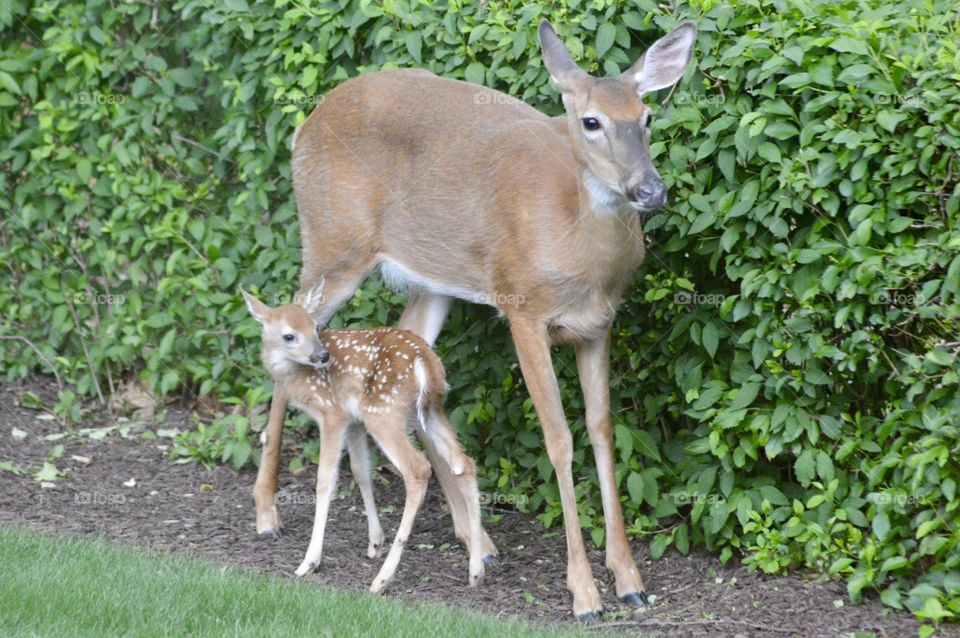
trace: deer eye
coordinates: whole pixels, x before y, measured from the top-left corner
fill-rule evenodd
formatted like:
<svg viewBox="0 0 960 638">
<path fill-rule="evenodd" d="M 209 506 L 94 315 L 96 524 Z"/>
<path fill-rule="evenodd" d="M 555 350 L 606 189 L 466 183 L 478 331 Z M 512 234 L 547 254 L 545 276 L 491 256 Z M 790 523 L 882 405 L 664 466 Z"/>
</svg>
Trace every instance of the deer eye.
<svg viewBox="0 0 960 638">
<path fill-rule="evenodd" d="M 283 340 L 288 343 L 292 343 L 295 339 L 295 335 L 289 333 L 282 336 Z"/>
<path fill-rule="evenodd" d="M 645 117 L 644 122 L 644 127 L 648 129 L 651 125 L 653 120 L 653 116 L 652 112 L 648 112 Z"/>
<path fill-rule="evenodd" d="M 600 129 L 601 125 L 599 121 L 595 118 L 591 117 L 587 117 L 582 119 L 582 123 L 585 129 L 589 131 L 595 131 Z"/>
</svg>

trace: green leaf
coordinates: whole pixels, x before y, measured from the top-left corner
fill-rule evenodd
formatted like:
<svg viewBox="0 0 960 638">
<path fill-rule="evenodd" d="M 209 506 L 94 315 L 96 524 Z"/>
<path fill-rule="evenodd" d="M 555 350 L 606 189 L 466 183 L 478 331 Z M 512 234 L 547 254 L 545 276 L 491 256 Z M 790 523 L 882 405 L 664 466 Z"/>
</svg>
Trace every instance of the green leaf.
<svg viewBox="0 0 960 638">
<path fill-rule="evenodd" d="M 193 88 L 197 86 L 196 80 L 190 71 L 185 68 L 173 68 L 168 71 L 167 74 L 178 86 L 189 88 Z"/>
<path fill-rule="evenodd" d="M 264 248 L 270 248 L 273 244 L 273 234 L 271 230 L 268 226 L 262 225 L 254 228 L 254 236 L 258 245 Z"/>
<path fill-rule="evenodd" d="M 653 560 L 659 560 L 662 556 L 672 541 L 672 534 L 661 533 L 656 535 L 650 544 L 650 555 Z"/>
<path fill-rule="evenodd" d="M 641 474 L 633 471 L 628 477 L 627 484 L 628 493 L 632 503 L 638 504 L 643 502 L 643 478 Z"/>
<path fill-rule="evenodd" d="M 422 33 L 418 30 L 413 31 L 404 31 L 402 37 L 408 52 L 418 65 L 422 64 L 421 50 L 422 48 Z"/>
<path fill-rule="evenodd" d="M 43 465 L 41 469 L 35 472 L 34 477 L 38 482 L 52 482 L 57 480 L 62 475 L 55 465 L 48 461 L 43 463 Z"/>
<path fill-rule="evenodd" d="M 88 183 L 92 175 L 92 164 L 88 158 L 80 158 L 77 162 L 76 169 L 79 180 L 85 185 Z"/>
<path fill-rule="evenodd" d="M 0 86 L 13 93 L 18 95 L 22 94 L 22 90 L 20 86 L 10 74 L 0 70 Z"/>
<path fill-rule="evenodd" d="M 712 322 L 707 322 L 703 327 L 701 335 L 701 341 L 704 348 L 710 357 L 714 359 L 719 343 L 719 337 L 718 330 Z"/>
<path fill-rule="evenodd" d="M 841 36 L 828 45 L 830 48 L 840 52 L 848 52 L 863 55 L 868 55 L 869 51 L 866 45 L 863 41 L 854 39 L 847 36 Z"/>
<path fill-rule="evenodd" d="M 805 487 L 809 486 L 813 479 L 815 474 L 815 458 L 813 450 L 807 449 L 802 452 L 797 458 L 794 465 L 794 469 L 796 477 L 800 484 Z"/>
<path fill-rule="evenodd" d="M 481 63 L 474 62 L 467 66 L 465 73 L 465 77 L 466 81 L 475 84 L 483 85 L 485 81 L 485 68 Z"/>
<path fill-rule="evenodd" d="M 691 225 L 688 234 L 697 234 L 713 224 L 716 218 L 716 211 L 711 211 L 699 214 Z"/>
<path fill-rule="evenodd" d="M 750 382 L 742 385 L 736 396 L 731 402 L 728 407 L 729 411 L 738 410 L 750 406 L 757 397 L 762 386 L 760 382 Z"/>
<path fill-rule="evenodd" d="M 879 541 L 883 541 L 886 540 L 891 528 L 888 515 L 884 512 L 879 512 L 872 518 L 872 528 Z"/>
<path fill-rule="evenodd" d="M 616 29 L 613 23 L 606 22 L 601 24 L 597 32 L 596 43 L 596 52 L 597 58 L 602 58 L 610 49 L 614 41 L 616 34 Z"/>
<path fill-rule="evenodd" d="M 888 132 L 893 133 L 899 123 L 907 119 L 908 115 L 905 113 L 887 110 L 877 113 L 876 119 L 878 124 Z"/>
</svg>

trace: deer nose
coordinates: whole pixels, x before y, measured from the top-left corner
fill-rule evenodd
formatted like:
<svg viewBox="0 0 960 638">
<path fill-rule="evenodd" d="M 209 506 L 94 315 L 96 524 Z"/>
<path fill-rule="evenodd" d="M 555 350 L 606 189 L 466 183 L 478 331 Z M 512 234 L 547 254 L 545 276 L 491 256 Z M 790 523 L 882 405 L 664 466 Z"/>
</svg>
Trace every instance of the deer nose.
<svg viewBox="0 0 960 638">
<path fill-rule="evenodd" d="M 660 208 L 666 203 L 666 188 L 661 180 L 645 182 L 635 187 L 631 192 L 631 201 L 645 208 Z"/>
<path fill-rule="evenodd" d="M 330 354 L 328 350 L 324 349 L 319 351 L 315 351 L 309 356 L 311 363 L 322 365 L 326 365 L 330 360 Z"/>
</svg>

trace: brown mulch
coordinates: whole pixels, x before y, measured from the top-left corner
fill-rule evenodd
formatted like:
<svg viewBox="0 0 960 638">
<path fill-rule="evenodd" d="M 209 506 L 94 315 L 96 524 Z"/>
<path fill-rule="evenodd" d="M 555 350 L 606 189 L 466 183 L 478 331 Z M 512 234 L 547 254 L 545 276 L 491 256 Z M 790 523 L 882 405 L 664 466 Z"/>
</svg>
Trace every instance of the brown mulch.
<svg viewBox="0 0 960 638">
<path fill-rule="evenodd" d="M 0 523 L 85 536 L 98 536 L 124 544 L 188 553 L 209 561 L 290 576 L 303 558 L 312 525 L 314 478 L 311 470 L 295 476 L 283 471 L 280 481 L 285 534 L 278 542 L 256 536 L 251 491 L 256 472 L 225 467 L 208 470 L 197 464 L 174 464 L 169 457 L 170 439 L 144 440 L 139 433 L 174 426 L 188 428 L 188 411 L 168 410 L 165 423 L 136 425 L 128 439 L 113 434 L 101 440 L 70 436 L 54 442 L 41 438 L 62 429 L 55 421 L 37 419 L 39 412 L 21 407 L 17 398 L 30 389 L 52 405 L 54 399 L 45 379 L 0 386 L 0 461 L 12 461 L 25 470 L 39 468 L 54 445 L 64 444 L 65 452 L 55 463 L 69 475 L 45 490 L 30 476 L 0 471 Z M 920 625 L 911 614 L 884 608 L 877 599 L 858 606 L 848 602 L 844 583 L 802 575 L 771 577 L 736 564 L 724 565 L 706 552 L 694 551 L 687 557 L 671 551 L 659 561 L 650 561 L 648 543 L 634 540 L 633 550 L 655 604 L 645 611 L 631 614 L 617 599 L 600 550 L 589 550 L 589 558 L 603 597 L 606 624 L 631 635 L 706 636 L 843 636 L 858 632 L 893 637 L 916 636 Z M 484 582 L 474 589 L 467 586 L 467 555 L 456 540 L 437 485 L 433 482 L 396 576 L 385 595 L 397 599 L 438 602 L 499 616 L 515 616 L 537 624 L 573 623 L 565 584 L 565 541 L 561 529 L 545 530 L 535 521 L 516 512 L 497 510 L 503 519 L 486 527 L 500 552 L 500 564 L 488 569 Z M 366 558 L 367 532 L 360 495 L 344 466 L 328 524 L 321 571 L 307 580 L 328 587 L 366 591 L 383 560 Z M 403 499 L 402 482 L 390 471 L 380 470 L 376 495 L 389 545 L 399 520 Z M 82 427 L 99 427 L 117 422 L 103 411 L 94 415 Z M 22 439 L 11 436 L 13 427 L 28 433 Z M 944 635 L 960 635 L 954 626 L 945 628 Z M 72 459 L 73 455 L 91 459 L 89 463 Z"/>
</svg>

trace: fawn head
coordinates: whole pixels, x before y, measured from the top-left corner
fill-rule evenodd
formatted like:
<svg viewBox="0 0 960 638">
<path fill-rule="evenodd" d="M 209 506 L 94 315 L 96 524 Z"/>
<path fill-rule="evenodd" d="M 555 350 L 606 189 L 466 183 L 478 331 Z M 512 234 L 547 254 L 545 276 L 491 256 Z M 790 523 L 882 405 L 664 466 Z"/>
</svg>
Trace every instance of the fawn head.
<svg viewBox="0 0 960 638">
<path fill-rule="evenodd" d="M 271 308 L 241 288 L 241 292 L 246 302 L 249 311 L 255 320 L 262 324 L 262 353 L 264 362 L 271 373 L 289 371 L 295 363 L 316 368 L 326 368 L 330 363 L 330 353 L 320 340 L 319 334 L 323 328 L 311 316 L 322 302 L 322 296 L 324 281 L 322 281 L 307 292 L 301 305 L 297 303 Z"/>
<path fill-rule="evenodd" d="M 570 138 L 575 157 L 586 171 L 585 184 L 595 205 L 608 209 L 618 209 L 624 201 L 641 213 L 662 207 L 666 201 L 666 189 L 651 160 L 649 150 L 652 112 L 642 101 L 643 94 L 673 85 L 681 79 L 691 58 L 697 27 L 691 22 L 686 22 L 654 43 L 629 69 L 616 78 L 596 78 L 583 71 L 574 61 L 548 21 L 544 20 L 539 25 L 539 37 L 544 63 L 560 93 L 567 113 Z"/>
</svg>

